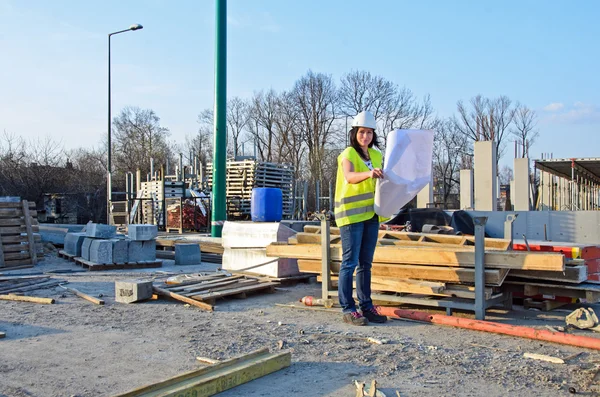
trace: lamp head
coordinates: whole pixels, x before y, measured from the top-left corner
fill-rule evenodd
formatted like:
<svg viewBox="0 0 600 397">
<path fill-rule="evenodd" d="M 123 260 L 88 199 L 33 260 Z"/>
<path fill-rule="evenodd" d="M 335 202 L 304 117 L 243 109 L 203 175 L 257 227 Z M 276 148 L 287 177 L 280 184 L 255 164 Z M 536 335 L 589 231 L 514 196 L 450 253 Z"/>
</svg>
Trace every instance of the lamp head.
<svg viewBox="0 0 600 397">
<path fill-rule="evenodd" d="M 129 29 L 133 31 L 143 29 L 143 26 L 139 24 L 134 24 L 132 25 L 131 25 Z"/>
</svg>

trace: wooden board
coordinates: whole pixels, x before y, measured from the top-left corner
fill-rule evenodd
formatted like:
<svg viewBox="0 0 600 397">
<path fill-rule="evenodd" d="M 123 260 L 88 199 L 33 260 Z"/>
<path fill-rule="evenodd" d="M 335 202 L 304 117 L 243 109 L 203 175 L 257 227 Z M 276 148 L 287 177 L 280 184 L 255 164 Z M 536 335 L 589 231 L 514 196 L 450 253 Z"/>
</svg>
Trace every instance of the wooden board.
<svg viewBox="0 0 600 397">
<path fill-rule="evenodd" d="M 162 296 L 170 297 L 179 301 L 192 305 L 201 309 L 209 311 L 213 311 L 213 306 L 207 303 L 198 301 L 196 300 L 167 290 L 153 285 L 153 291 Z"/>
<path fill-rule="evenodd" d="M 27 229 L 25 225 L 21 226 L 1 227 L 0 228 L 0 235 L 12 235 L 24 233 L 27 233 Z M 31 227 L 32 232 L 39 232 L 39 226 L 36 225 Z"/>
<path fill-rule="evenodd" d="M 19 202 L 0 202 L 0 209 L 3 208 L 21 209 L 22 205 L 21 201 L 17 201 Z M 32 210 L 35 210 L 36 206 L 35 202 L 28 202 L 28 208 Z"/>
<path fill-rule="evenodd" d="M 279 283 L 271 282 L 264 282 L 259 284 L 236 288 L 215 292 L 211 292 L 203 294 L 193 295 L 192 298 L 200 300 L 214 300 L 220 298 L 249 292 L 253 292 L 266 289 L 272 291 L 275 286 L 279 285 Z"/>
<path fill-rule="evenodd" d="M 449 249 L 424 248 L 385 246 L 378 246 L 375 251 L 373 261 L 380 263 L 407 264 L 462 267 L 474 267 L 475 257 L 474 252 Z M 551 253 L 539 253 L 486 251 L 484 259 L 486 268 L 564 271 L 565 261 L 564 255 Z M 284 243 L 271 243 L 266 249 L 267 256 L 286 258 L 321 260 L 321 249 L 320 245 L 306 244 L 291 245 Z M 342 245 L 331 245 L 330 250 L 331 260 L 342 261 Z"/>
<path fill-rule="evenodd" d="M 579 266 L 566 266 L 564 272 L 541 271 L 521 270 L 511 270 L 508 277 L 516 277 L 526 279 L 533 279 L 574 283 L 580 283 L 587 280 L 587 268 L 584 264 Z"/>
<path fill-rule="evenodd" d="M 406 279 L 436 281 L 459 283 L 474 283 L 474 269 L 431 266 L 404 265 L 373 263 L 372 270 L 372 275 L 378 277 L 383 277 L 399 279 Z M 495 286 L 500 286 L 508 271 L 504 269 L 486 269 L 485 274 L 486 285 Z M 298 264 L 299 270 L 303 272 L 321 274 L 321 262 L 318 260 L 298 260 Z M 331 269 L 333 273 L 339 273 L 340 262 L 335 261 L 331 263 Z"/>
<path fill-rule="evenodd" d="M 445 284 L 441 282 L 422 281 L 406 279 L 396 279 L 376 277 L 372 277 L 371 284 L 372 290 L 377 290 L 391 292 L 418 293 L 421 294 L 431 294 L 444 292 Z M 333 287 L 337 286 L 338 276 L 332 276 L 331 278 Z M 322 278 L 320 274 L 317 278 L 317 282 L 322 282 Z M 355 281 L 353 286 L 355 287 Z"/>
</svg>

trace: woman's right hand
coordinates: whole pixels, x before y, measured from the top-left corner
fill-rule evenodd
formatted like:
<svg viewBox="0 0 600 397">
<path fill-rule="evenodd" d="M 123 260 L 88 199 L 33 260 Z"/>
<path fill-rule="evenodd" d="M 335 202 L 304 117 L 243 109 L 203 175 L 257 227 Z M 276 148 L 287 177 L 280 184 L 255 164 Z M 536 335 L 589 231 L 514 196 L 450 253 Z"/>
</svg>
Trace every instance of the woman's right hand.
<svg viewBox="0 0 600 397">
<path fill-rule="evenodd" d="M 379 178 L 383 178 L 383 172 L 382 170 L 378 168 L 374 168 L 374 169 L 370 171 L 370 177 L 375 179 Z"/>
</svg>

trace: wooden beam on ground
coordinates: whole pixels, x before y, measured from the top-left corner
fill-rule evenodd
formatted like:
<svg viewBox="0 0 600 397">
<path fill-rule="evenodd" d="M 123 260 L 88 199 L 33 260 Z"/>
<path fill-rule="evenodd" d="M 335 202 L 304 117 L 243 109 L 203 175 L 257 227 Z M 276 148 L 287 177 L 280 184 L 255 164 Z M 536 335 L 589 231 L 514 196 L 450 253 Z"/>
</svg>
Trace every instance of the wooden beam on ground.
<svg viewBox="0 0 600 397">
<path fill-rule="evenodd" d="M 515 277 L 527 279 L 532 279 L 554 281 L 578 284 L 587 280 L 587 268 L 584 264 L 579 266 L 566 266 L 564 272 L 542 271 L 520 270 L 511 270 L 509 274 L 511 277 Z"/>
<path fill-rule="evenodd" d="M 193 295 L 193 299 L 206 300 L 212 300 L 223 297 L 232 295 L 261 290 L 261 289 L 272 288 L 279 285 L 279 283 L 269 282 L 263 283 L 258 283 L 251 285 L 244 286 L 237 288 L 228 289 L 220 291 L 214 292 L 208 292 L 203 294 L 199 294 Z"/>
<path fill-rule="evenodd" d="M 15 301 L 27 302 L 43 304 L 54 304 L 56 300 L 49 298 L 45 298 L 26 296 L 7 294 L 9 295 L 0 295 L 0 300 Z"/>
<path fill-rule="evenodd" d="M 165 289 L 160 288 L 156 286 L 153 286 L 153 290 L 159 295 L 169 297 L 189 304 L 199 308 L 203 310 L 209 311 L 213 311 L 214 307 L 207 303 L 198 301 L 194 299 L 175 293 Z"/>
<path fill-rule="evenodd" d="M 383 277 L 401 279 L 411 279 L 418 280 L 439 281 L 457 283 L 474 283 L 474 269 L 445 267 L 389 264 L 373 263 L 372 270 L 372 275 L 376 277 Z M 485 269 L 485 279 L 486 285 L 495 286 L 500 286 L 508 271 L 504 269 Z M 301 272 L 321 274 L 321 263 L 317 260 L 298 260 L 298 267 Z M 340 264 L 339 260 L 331 263 L 331 270 L 334 274 L 339 272 Z"/>
<path fill-rule="evenodd" d="M 193 371 L 153 384 L 142 387 L 126 393 L 120 394 L 114 397 L 139 397 L 162 396 L 185 396 L 206 397 L 214 395 L 280 370 L 291 365 L 291 352 L 287 351 L 275 353 L 270 353 L 267 347 L 248 354 L 213 364 L 198 370 Z"/>
<path fill-rule="evenodd" d="M 373 261 L 380 263 L 462 267 L 475 267 L 475 255 L 473 251 L 464 251 L 463 248 L 451 249 L 426 248 L 387 246 L 378 246 L 375 250 Z M 540 270 L 563 271 L 565 266 L 565 258 L 563 254 L 547 253 L 537 253 L 510 251 L 505 252 L 497 251 L 487 251 L 484 258 L 486 268 Z M 265 248 L 267 256 L 283 258 L 289 258 L 319 260 L 321 256 L 321 246 L 312 244 L 290 245 L 283 243 L 272 243 Z M 331 259 L 335 261 L 342 261 L 342 245 L 331 245 L 330 249 Z"/>
<path fill-rule="evenodd" d="M 93 303 L 97 305 L 104 305 L 106 301 L 91 296 L 80 291 L 72 288 L 65 287 L 61 285 L 61 287 L 70 292 L 81 298 Z"/>
</svg>

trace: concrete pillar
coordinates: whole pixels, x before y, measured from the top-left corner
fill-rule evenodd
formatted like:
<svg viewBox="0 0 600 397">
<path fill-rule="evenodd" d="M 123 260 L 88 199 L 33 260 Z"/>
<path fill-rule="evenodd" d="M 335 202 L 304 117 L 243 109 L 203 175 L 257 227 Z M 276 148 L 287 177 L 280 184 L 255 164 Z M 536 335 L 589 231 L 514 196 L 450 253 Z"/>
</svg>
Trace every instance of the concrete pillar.
<svg viewBox="0 0 600 397">
<path fill-rule="evenodd" d="M 475 210 L 486 211 L 497 211 L 497 199 L 498 195 L 497 176 L 497 166 L 496 161 L 497 155 L 495 142 L 491 141 L 479 141 L 474 143 L 474 198 Z"/>
<path fill-rule="evenodd" d="M 529 172 L 529 158 L 514 158 L 514 199 L 513 203 L 515 211 L 530 211 L 530 195 Z"/>
<path fill-rule="evenodd" d="M 429 182 L 417 195 L 417 208 L 427 208 L 427 204 L 429 203 L 433 203 L 434 202 L 433 193 L 433 184 Z"/>
<path fill-rule="evenodd" d="M 473 198 L 473 171 L 469 169 L 460 170 L 460 209 L 474 209 Z"/>
</svg>

